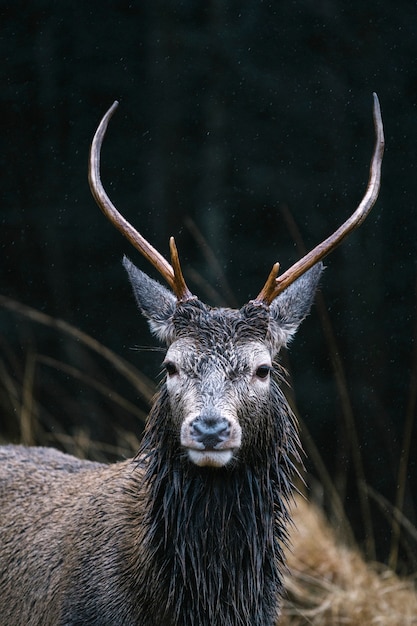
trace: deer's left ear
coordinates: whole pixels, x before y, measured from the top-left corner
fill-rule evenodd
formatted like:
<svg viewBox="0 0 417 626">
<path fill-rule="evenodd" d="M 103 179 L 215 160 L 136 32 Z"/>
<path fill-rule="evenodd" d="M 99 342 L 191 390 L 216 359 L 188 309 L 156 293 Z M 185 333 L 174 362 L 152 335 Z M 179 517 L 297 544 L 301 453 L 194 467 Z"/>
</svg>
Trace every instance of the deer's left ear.
<svg viewBox="0 0 417 626">
<path fill-rule="evenodd" d="M 173 293 L 138 269 L 127 257 L 123 257 L 123 264 L 128 274 L 132 286 L 136 301 L 141 312 L 148 320 L 151 331 L 162 341 L 169 345 L 172 342 L 174 334 L 174 327 L 172 322 L 172 318 L 176 308 L 177 300 Z"/>
<path fill-rule="evenodd" d="M 283 346 L 288 345 L 295 334 L 300 324 L 307 315 L 311 307 L 318 284 L 323 269 L 323 265 L 320 261 L 292 284 L 271 303 L 270 308 L 270 338 L 277 351 Z"/>
</svg>

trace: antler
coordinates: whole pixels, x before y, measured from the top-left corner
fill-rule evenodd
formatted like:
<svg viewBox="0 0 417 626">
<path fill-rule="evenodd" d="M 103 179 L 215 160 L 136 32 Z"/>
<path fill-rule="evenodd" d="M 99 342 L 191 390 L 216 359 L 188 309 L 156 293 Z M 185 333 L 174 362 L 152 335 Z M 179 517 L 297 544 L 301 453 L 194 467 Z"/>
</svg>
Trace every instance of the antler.
<svg viewBox="0 0 417 626">
<path fill-rule="evenodd" d="M 89 182 L 91 191 L 98 205 L 108 219 L 157 270 L 162 275 L 176 295 L 178 301 L 185 301 L 193 297 L 185 282 L 181 269 L 177 250 L 174 238 L 170 238 L 171 265 L 119 212 L 108 197 L 103 187 L 100 176 L 100 153 L 102 144 L 107 128 L 108 123 L 119 104 L 116 100 L 102 119 L 93 138 L 90 152 L 89 167 Z"/>
<path fill-rule="evenodd" d="M 364 221 L 374 204 L 378 196 L 380 188 L 381 168 L 384 146 L 384 137 L 382 120 L 378 96 L 374 92 L 373 97 L 373 115 L 376 137 L 375 145 L 370 168 L 370 174 L 367 188 L 364 197 L 355 211 L 334 233 L 308 253 L 278 278 L 279 262 L 274 265 L 263 288 L 255 300 L 255 302 L 265 303 L 268 307 L 275 298 L 299 277 L 338 246 L 344 238 Z"/>
</svg>

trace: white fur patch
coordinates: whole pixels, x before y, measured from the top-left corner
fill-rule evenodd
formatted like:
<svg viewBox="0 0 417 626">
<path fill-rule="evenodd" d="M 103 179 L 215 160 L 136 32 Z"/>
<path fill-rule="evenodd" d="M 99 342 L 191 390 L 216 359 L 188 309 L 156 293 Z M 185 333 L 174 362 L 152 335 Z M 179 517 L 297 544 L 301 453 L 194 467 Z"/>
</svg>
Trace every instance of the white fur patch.
<svg viewBox="0 0 417 626">
<path fill-rule="evenodd" d="M 222 467 L 228 463 L 232 459 L 233 455 L 233 450 L 231 449 L 215 451 L 213 450 L 201 450 L 192 449 L 188 448 L 187 450 L 190 460 L 197 465 L 201 467 L 205 466 L 208 467 Z"/>
</svg>

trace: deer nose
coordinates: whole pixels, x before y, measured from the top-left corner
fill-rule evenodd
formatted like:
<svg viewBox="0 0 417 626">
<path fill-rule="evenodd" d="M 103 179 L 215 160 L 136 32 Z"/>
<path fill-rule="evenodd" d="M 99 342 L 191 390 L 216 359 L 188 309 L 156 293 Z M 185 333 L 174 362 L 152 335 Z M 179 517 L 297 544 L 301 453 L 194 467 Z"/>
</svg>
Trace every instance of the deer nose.
<svg viewBox="0 0 417 626">
<path fill-rule="evenodd" d="M 191 435 L 196 442 L 203 444 L 205 449 L 213 449 L 221 443 L 229 439 L 231 430 L 229 421 L 225 418 L 219 417 L 200 417 L 191 424 Z"/>
</svg>

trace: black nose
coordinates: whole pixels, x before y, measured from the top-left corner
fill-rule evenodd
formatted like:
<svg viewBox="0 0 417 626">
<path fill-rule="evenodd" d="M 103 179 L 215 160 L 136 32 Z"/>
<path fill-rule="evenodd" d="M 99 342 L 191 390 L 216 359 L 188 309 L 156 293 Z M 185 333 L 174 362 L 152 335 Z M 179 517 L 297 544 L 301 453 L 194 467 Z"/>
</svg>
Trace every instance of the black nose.
<svg viewBox="0 0 417 626">
<path fill-rule="evenodd" d="M 191 425 L 191 434 L 195 441 L 203 444 L 205 449 L 213 449 L 221 443 L 227 440 L 230 436 L 230 425 L 227 419 L 220 417 L 198 417 Z"/>
</svg>

